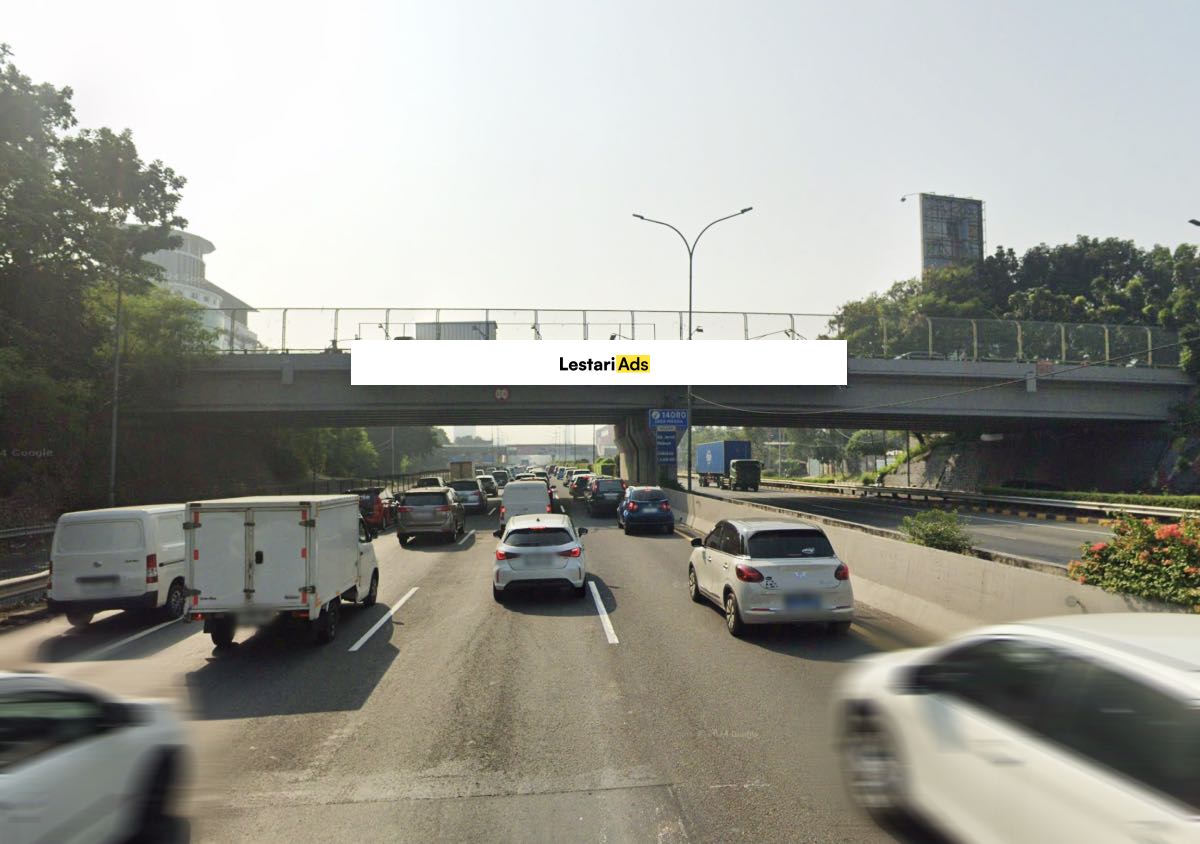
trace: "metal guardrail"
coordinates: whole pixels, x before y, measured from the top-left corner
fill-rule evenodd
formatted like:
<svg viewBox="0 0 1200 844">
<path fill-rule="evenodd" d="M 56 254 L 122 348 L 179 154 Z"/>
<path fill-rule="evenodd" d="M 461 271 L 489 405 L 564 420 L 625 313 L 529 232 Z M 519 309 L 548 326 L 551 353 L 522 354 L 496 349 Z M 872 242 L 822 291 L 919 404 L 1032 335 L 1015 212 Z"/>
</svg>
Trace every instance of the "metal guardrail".
<svg viewBox="0 0 1200 844">
<path fill-rule="evenodd" d="M 51 523 L 44 525 L 19 527 L 0 530 L 0 540 L 6 539 L 23 538 L 29 536 L 38 536 L 53 533 L 55 529 L 55 524 Z"/>
<path fill-rule="evenodd" d="M 45 592 L 48 587 L 49 571 L 47 570 L 32 574 L 0 581 L 0 605 L 11 604 L 30 597 L 36 597 L 38 593 Z"/>
<path fill-rule="evenodd" d="M 995 496 L 955 491 L 908 487 L 866 486 L 859 484 L 830 484 L 780 480 L 763 480 L 760 486 L 775 488 L 820 491 L 863 497 L 881 497 L 935 500 L 983 505 L 1007 505 L 1034 510 L 1059 510 L 1077 513 L 1107 515 L 1123 513 L 1139 517 L 1178 519 L 1198 511 L 1185 509 L 1123 504 L 1012 496 Z"/>
</svg>

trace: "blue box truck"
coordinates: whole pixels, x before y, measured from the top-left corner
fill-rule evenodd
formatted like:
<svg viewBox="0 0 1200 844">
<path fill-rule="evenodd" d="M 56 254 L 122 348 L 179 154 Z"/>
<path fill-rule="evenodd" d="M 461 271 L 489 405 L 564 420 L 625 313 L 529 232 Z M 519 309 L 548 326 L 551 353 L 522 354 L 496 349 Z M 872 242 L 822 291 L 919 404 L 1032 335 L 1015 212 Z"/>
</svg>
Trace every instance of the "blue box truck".
<svg viewBox="0 0 1200 844">
<path fill-rule="evenodd" d="M 761 462 L 751 458 L 751 443 L 747 441 L 718 441 L 697 445 L 695 466 L 701 485 L 706 487 L 713 483 L 719 488 L 743 489 L 757 492 L 761 479 Z"/>
</svg>

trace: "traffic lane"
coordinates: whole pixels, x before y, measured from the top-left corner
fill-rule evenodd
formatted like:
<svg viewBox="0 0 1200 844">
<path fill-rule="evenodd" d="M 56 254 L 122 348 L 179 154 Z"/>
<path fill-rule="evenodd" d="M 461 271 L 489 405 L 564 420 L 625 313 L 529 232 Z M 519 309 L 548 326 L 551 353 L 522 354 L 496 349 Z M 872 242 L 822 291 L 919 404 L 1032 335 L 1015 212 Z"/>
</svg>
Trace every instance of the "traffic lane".
<svg viewBox="0 0 1200 844">
<path fill-rule="evenodd" d="M 1073 559 L 1078 559 L 1083 545 L 1106 540 L 1111 536 L 1111 530 L 1105 526 L 1080 524 L 989 514 L 977 514 L 960 511 L 960 517 L 979 548 L 1041 560 L 1064 566 Z M 904 517 L 918 513 L 930 508 L 916 504 L 867 498 L 843 497 L 817 494 L 800 495 L 784 492 L 749 492 L 724 490 L 717 494 L 734 498 L 741 498 L 778 507 L 861 523 L 870 526 L 898 530 Z"/>
<path fill-rule="evenodd" d="M 491 582 L 494 542 L 479 542 L 466 551 L 424 557 L 435 561 L 405 608 L 406 624 L 402 636 L 385 628 L 340 668 L 348 673 L 358 671 L 356 659 L 393 649 L 388 668 L 360 708 L 341 710 L 312 730 L 313 717 L 244 721 L 232 752 L 230 781 L 199 817 L 201 840 L 289 840 L 352 823 L 358 837 L 366 841 L 487 840 L 684 840 L 670 785 L 657 778 L 653 765 L 616 725 L 624 715 L 612 675 L 612 653 L 621 647 L 608 644 L 593 605 L 563 589 L 514 597 L 502 605 L 491 599 Z M 267 759 L 253 748 L 271 748 Z"/>
<path fill-rule="evenodd" d="M 613 727 L 627 733 L 661 780 L 670 782 L 691 841 L 815 842 L 940 841 L 936 834 L 919 826 L 883 831 L 859 813 L 842 792 L 830 729 L 832 685 L 853 659 L 887 646 L 927 644 L 929 638 L 897 620 L 860 605 L 858 620 L 847 637 L 830 636 L 821 628 L 754 628 L 743 641 L 727 635 L 721 612 L 713 605 L 691 603 L 685 586 L 690 543 L 678 535 L 625 535 L 608 519 L 588 517 L 579 503 L 570 508 L 577 523 L 590 527 L 586 538 L 589 567 L 618 601 L 610 614 L 622 644 L 614 652 L 614 684 L 608 691 L 619 698 L 624 717 Z"/>
</svg>

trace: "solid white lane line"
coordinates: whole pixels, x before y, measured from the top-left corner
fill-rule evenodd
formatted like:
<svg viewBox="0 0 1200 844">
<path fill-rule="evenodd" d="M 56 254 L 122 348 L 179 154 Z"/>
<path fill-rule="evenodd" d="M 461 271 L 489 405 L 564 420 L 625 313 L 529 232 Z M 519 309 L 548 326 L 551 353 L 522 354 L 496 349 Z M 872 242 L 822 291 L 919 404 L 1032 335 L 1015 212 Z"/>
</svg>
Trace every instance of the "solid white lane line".
<svg viewBox="0 0 1200 844">
<path fill-rule="evenodd" d="M 393 616 L 418 589 L 420 587 L 412 587 L 403 597 L 392 606 L 387 614 L 379 619 L 356 643 L 349 648 L 349 652 L 353 652 L 358 651 L 361 647 L 382 625 L 393 617 Z"/>
<path fill-rule="evenodd" d="M 121 640 L 85 653 L 75 659 L 79 661 L 86 661 L 94 659 L 153 633 L 159 630 L 183 620 L 183 616 L 179 616 Z"/>
<path fill-rule="evenodd" d="M 600 618 L 607 640 L 609 644 L 618 644 L 619 642 L 608 614 L 605 608 L 597 587 L 594 581 L 588 581 L 594 603 Z"/>
<path fill-rule="evenodd" d="M 470 538 L 474 536 L 475 531 L 473 529 L 472 531 L 465 533 L 463 537 L 455 543 L 455 544 L 460 546 Z"/>
</svg>

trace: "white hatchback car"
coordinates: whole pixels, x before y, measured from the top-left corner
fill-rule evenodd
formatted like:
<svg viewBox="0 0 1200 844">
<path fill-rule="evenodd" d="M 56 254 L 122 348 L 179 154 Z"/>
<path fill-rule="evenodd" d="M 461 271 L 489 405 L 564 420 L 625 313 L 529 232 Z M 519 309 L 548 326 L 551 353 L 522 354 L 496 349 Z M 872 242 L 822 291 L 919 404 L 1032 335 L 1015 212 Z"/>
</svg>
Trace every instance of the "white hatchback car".
<svg viewBox="0 0 1200 844">
<path fill-rule="evenodd" d="M 825 622 L 833 633 L 847 633 L 853 621 L 854 601 L 848 566 L 837 558 L 828 539 L 816 525 L 791 520 L 752 518 L 720 521 L 706 537 L 694 539 L 688 570 L 688 589 L 693 602 L 712 601 L 724 610 L 729 634 L 741 636 L 747 625 Z"/>
<path fill-rule="evenodd" d="M 853 799 L 872 814 L 885 817 L 912 811 L 958 839 L 974 842 L 1149 842 L 1171 844 L 1200 841 L 1200 617 L 1165 613 L 1073 615 L 991 627 L 962 635 L 940 646 L 867 657 L 844 674 L 836 696 L 835 720 L 845 778 Z"/>
<path fill-rule="evenodd" d="M 569 516 L 561 514 L 515 515 L 503 527 L 492 534 L 501 540 L 496 548 L 493 572 L 493 597 L 502 602 L 505 595 L 522 586 L 570 586 L 577 598 L 586 596 L 586 557 L 580 538 L 587 533 L 587 528 L 576 528 Z"/>
<path fill-rule="evenodd" d="M 0 672 L 0 840 L 7 844 L 110 842 L 127 840 L 162 841 L 169 830 L 168 808 L 183 774 L 184 733 L 181 725 L 166 703 L 151 701 L 121 701 L 76 683 L 40 674 L 13 674 Z"/>
</svg>

